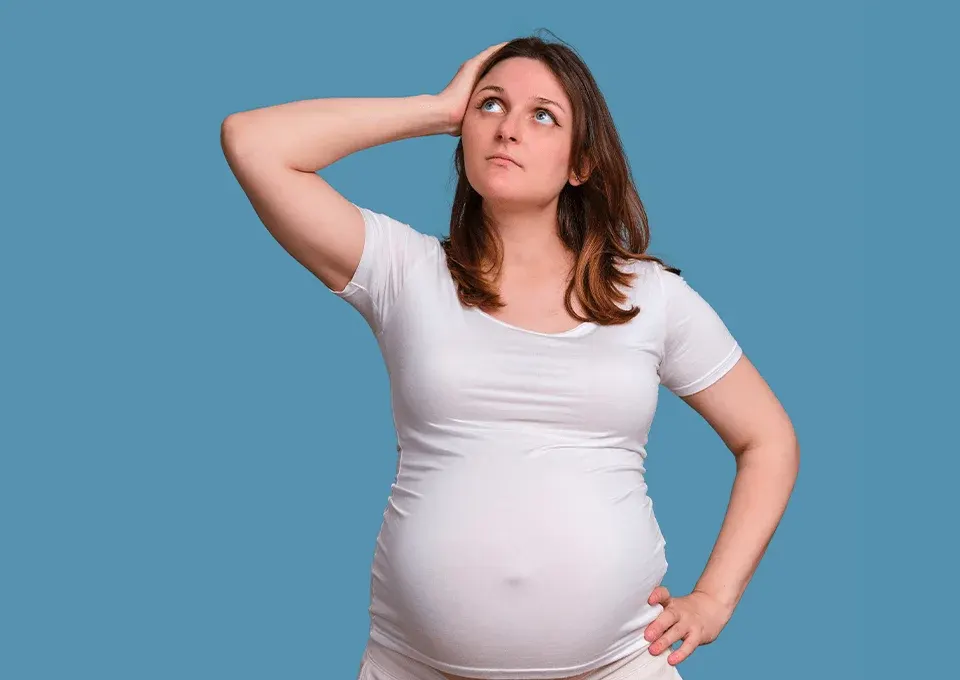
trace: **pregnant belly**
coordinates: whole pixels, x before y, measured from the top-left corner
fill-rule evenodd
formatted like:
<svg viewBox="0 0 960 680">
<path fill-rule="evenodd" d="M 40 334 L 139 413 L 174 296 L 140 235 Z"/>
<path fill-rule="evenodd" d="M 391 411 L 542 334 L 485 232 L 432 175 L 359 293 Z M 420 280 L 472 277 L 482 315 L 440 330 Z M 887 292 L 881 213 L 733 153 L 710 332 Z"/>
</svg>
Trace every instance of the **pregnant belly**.
<svg viewBox="0 0 960 680">
<path fill-rule="evenodd" d="M 664 545 L 641 474 L 601 472 L 594 474 L 537 465 L 512 465 L 507 471 L 474 465 L 436 475 L 411 494 L 398 481 L 381 529 L 375 561 L 372 612 L 378 625 L 394 640 L 455 671 L 499 669 L 572 668 L 593 661 L 635 640 L 661 609 L 645 602 L 666 571 Z"/>
</svg>

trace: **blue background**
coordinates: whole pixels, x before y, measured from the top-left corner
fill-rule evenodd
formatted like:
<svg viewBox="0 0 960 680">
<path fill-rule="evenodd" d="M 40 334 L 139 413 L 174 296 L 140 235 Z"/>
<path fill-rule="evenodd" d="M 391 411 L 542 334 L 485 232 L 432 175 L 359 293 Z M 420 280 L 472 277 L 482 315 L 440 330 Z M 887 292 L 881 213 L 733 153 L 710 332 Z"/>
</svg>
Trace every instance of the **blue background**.
<svg viewBox="0 0 960 680">
<path fill-rule="evenodd" d="M 360 317 L 285 253 L 260 223 L 222 157 L 219 125 L 229 113 L 301 99 L 342 96 L 399 96 L 440 92 L 463 61 L 488 46 L 545 27 L 580 51 L 606 95 L 651 221 L 653 253 L 666 257 L 714 305 L 784 404 L 798 431 L 803 453 L 799 483 L 780 528 L 733 618 L 715 643 L 700 648 L 679 667 L 684 678 L 863 678 L 867 624 L 880 622 L 884 644 L 893 641 L 888 606 L 866 607 L 865 495 L 878 481 L 865 475 L 865 127 L 869 112 L 896 106 L 891 97 L 865 98 L 865 31 L 900 25 L 893 13 L 867 20 L 858 2 L 580 3 L 353 3 L 53 4 L 5 4 L 0 39 L 4 68 L 2 277 L 3 319 L 0 629 L 0 678 L 354 678 L 366 637 L 370 562 L 396 461 L 386 373 L 373 338 Z M 720 527 L 734 474 L 733 459 L 706 422 L 664 389 L 649 445 L 648 483 L 668 545 L 668 588 L 684 595 L 701 572 Z M 447 229 L 453 184 L 451 136 L 400 141 L 350 156 L 321 173 L 349 199 L 439 235 Z M 907 525 L 890 524 L 900 556 Z M 942 629 L 927 620 L 914 642 Z M 922 346 L 907 361 L 924 361 Z"/>
</svg>

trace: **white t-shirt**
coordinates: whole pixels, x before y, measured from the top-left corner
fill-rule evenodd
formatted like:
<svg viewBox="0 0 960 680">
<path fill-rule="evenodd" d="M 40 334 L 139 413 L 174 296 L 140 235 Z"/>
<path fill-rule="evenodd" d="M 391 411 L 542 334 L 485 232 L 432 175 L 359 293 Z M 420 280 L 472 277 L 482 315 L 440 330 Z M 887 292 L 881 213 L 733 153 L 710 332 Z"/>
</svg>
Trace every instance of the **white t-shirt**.
<svg viewBox="0 0 960 680">
<path fill-rule="evenodd" d="M 629 299 L 642 310 L 629 324 L 612 326 L 584 323 L 570 331 L 553 334 L 521 329 L 459 302 L 439 239 L 388 216 L 360 207 L 366 232 L 361 259 L 351 282 L 335 293 L 360 311 L 375 334 L 388 371 L 399 455 L 398 468 L 377 540 L 371 577 L 370 634 L 377 642 L 447 673 L 482 678 L 553 678 L 579 674 L 605 665 L 648 646 L 642 631 L 663 609 L 646 601 L 666 572 L 665 546 L 644 481 L 645 446 L 662 384 L 678 395 L 689 395 L 713 384 L 738 361 L 743 351 L 711 306 L 680 277 L 652 262 L 630 261 L 637 274 Z"/>
</svg>

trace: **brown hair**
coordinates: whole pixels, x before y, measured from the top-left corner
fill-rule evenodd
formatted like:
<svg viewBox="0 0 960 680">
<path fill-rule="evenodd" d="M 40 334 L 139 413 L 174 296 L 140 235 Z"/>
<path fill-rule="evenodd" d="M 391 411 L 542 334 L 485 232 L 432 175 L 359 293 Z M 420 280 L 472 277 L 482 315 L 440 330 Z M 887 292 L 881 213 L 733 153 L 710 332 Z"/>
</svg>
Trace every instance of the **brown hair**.
<svg viewBox="0 0 960 680">
<path fill-rule="evenodd" d="M 645 252 L 649 245 L 650 236 L 646 213 L 634 184 L 627 159 L 607 105 L 590 71 L 574 49 L 564 44 L 546 42 L 535 35 L 513 40 L 494 53 L 479 70 L 475 84 L 499 62 L 514 57 L 532 58 L 544 63 L 558 78 L 573 105 L 573 120 L 571 162 L 573 167 L 588 170 L 588 179 L 578 186 L 567 184 L 561 191 L 558 201 L 559 236 L 567 247 L 577 255 L 572 278 L 565 292 L 564 303 L 569 314 L 580 321 L 590 321 L 603 325 L 623 324 L 634 318 L 640 310 L 635 306 L 625 310 L 618 305 L 628 298 L 618 287 L 631 284 L 633 274 L 616 269 L 615 260 L 653 260 L 678 275 L 680 270 Z M 482 198 L 471 186 L 465 174 L 462 138 L 455 151 L 454 164 L 458 179 L 453 202 L 449 236 L 441 240 L 452 277 L 457 285 L 459 299 L 463 305 L 493 308 L 505 306 L 492 286 L 482 278 L 483 262 L 493 262 L 498 271 L 502 261 L 502 242 L 484 221 L 481 207 Z M 570 302 L 575 292 L 587 316 L 578 315 Z"/>
</svg>

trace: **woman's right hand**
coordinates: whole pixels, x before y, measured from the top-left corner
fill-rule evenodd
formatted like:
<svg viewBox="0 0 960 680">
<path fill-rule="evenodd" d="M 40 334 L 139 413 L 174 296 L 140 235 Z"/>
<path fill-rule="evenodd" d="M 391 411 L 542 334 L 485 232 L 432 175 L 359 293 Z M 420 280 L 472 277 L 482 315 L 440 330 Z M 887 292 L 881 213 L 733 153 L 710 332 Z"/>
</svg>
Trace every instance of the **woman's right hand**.
<svg viewBox="0 0 960 680">
<path fill-rule="evenodd" d="M 449 134 L 453 136 L 461 135 L 462 124 L 479 69 L 488 58 L 508 42 L 503 42 L 491 46 L 463 63 L 452 80 L 437 97 L 437 98 L 448 111 L 451 123 Z"/>
</svg>

